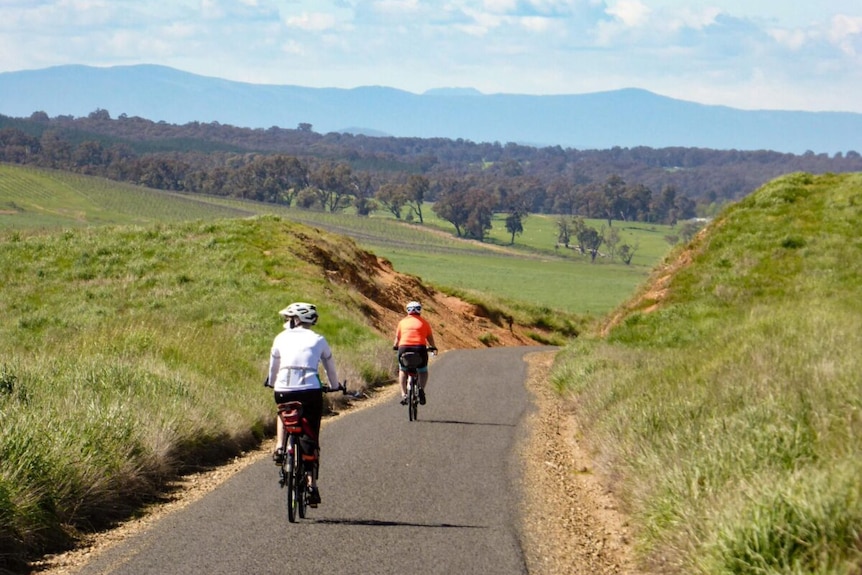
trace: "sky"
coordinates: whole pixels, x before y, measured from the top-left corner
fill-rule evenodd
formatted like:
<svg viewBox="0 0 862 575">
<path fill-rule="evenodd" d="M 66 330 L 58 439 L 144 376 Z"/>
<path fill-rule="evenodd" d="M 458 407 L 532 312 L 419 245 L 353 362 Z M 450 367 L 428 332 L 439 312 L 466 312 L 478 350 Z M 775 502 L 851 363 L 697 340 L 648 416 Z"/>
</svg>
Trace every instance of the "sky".
<svg viewBox="0 0 862 575">
<path fill-rule="evenodd" d="M 419 94 L 433 88 L 472 88 L 486 94 L 579 94 L 638 87 L 672 98 L 744 109 L 862 112 L 862 0 L 173 0 L 0 0 L 0 72 L 40 69 L 69 63 L 99 66 L 158 64 L 201 75 L 259 84 L 282 84 L 311 87 L 387 86 Z"/>
</svg>

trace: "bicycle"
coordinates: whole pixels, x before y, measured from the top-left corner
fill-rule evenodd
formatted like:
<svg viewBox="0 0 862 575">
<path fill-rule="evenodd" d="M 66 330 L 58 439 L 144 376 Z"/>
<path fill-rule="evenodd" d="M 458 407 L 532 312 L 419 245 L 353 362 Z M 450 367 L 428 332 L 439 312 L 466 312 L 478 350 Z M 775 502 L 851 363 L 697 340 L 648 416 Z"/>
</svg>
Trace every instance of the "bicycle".
<svg viewBox="0 0 862 575">
<path fill-rule="evenodd" d="M 300 401 L 290 401 L 277 405 L 279 421 L 284 428 L 283 441 L 280 448 L 283 455 L 281 464 L 279 468 L 279 484 L 281 488 L 287 487 L 287 494 L 286 498 L 289 522 L 295 523 L 298 517 L 305 518 L 308 505 L 308 498 L 311 492 L 312 479 L 316 479 L 317 467 L 316 462 L 318 454 L 305 454 L 300 443 L 301 437 L 307 430 L 309 424 L 303 416 L 303 407 Z M 341 387 L 342 395 L 347 394 L 345 381 Z M 324 386 L 324 393 L 336 391 Z"/>
<path fill-rule="evenodd" d="M 410 422 L 418 420 L 418 407 L 420 403 L 419 395 L 420 391 L 418 369 L 422 362 L 422 354 L 412 351 L 405 351 L 400 355 L 399 360 L 401 366 L 405 368 L 407 380 L 407 396 L 408 418 Z M 427 350 L 432 355 L 436 354 L 437 349 L 433 347 L 428 347 Z"/>
</svg>

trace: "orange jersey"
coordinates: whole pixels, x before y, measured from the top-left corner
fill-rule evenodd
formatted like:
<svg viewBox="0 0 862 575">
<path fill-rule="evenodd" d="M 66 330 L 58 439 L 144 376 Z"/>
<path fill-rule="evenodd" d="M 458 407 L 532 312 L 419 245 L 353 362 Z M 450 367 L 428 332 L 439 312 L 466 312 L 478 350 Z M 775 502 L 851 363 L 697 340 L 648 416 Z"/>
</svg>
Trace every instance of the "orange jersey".
<svg viewBox="0 0 862 575">
<path fill-rule="evenodd" d="M 396 330 L 396 339 L 399 346 L 422 346 L 426 345 L 428 337 L 433 333 L 429 322 L 420 316 L 411 314 L 403 318 L 399 323 Z"/>
</svg>

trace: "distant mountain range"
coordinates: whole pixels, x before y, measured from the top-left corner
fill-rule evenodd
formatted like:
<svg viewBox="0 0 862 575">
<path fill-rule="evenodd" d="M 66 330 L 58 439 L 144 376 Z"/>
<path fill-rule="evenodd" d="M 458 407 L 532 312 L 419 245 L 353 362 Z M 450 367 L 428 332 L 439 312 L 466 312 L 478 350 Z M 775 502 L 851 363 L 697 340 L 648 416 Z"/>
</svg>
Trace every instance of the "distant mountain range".
<svg viewBox="0 0 862 575">
<path fill-rule="evenodd" d="M 259 85 L 201 76 L 166 67 L 150 65 L 122 66 L 102 68 L 73 65 L 34 70 L 0 73 L 0 115 L 25 118 L 40 110 L 52 117 L 61 115 L 84 116 L 100 108 L 117 117 L 123 114 L 176 124 L 216 122 L 249 128 L 295 128 L 303 122 L 319 133 L 346 132 L 377 136 L 462 139 L 478 142 L 494 142 L 582 149 L 607 149 L 615 147 L 693 147 L 726 150 L 768 150 L 799 154 L 808 152 L 833 154 L 862 150 L 862 113 L 761 110 L 749 111 L 672 99 L 636 88 L 588 94 L 543 96 L 508 94 L 484 94 L 472 89 L 440 88 L 419 95 L 387 87 L 362 87 L 351 89 L 313 88 L 290 85 Z"/>
</svg>

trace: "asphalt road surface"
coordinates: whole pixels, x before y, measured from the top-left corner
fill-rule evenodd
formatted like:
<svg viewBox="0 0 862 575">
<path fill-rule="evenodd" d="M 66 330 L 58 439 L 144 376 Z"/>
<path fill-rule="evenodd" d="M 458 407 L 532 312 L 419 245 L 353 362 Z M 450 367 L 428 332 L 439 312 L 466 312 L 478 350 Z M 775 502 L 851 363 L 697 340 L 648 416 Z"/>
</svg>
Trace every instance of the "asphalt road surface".
<svg viewBox="0 0 862 575">
<path fill-rule="evenodd" d="M 99 554 L 75 573 L 83 575 L 254 574 L 316 573 L 337 574 L 515 574 L 527 572 L 519 538 L 519 440 L 525 433 L 522 422 L 531 402 L 524 385 L 526 373 L 525 354 L 549 349 L 536 347 L 451 351 L 432 359 L 427 405 L 420 406 L 418 422 L 408 422 L 407 408 L 398 404 L 398 398 L 332 419 L 324 425 L 321 436 L 320 505 L 294 524 L 288 523 L 285 490 L 279 488 L 277 468 L 268 460 L 251 465 L 205 497 L 155 523 L 152 527 Z"/>
</svg>

